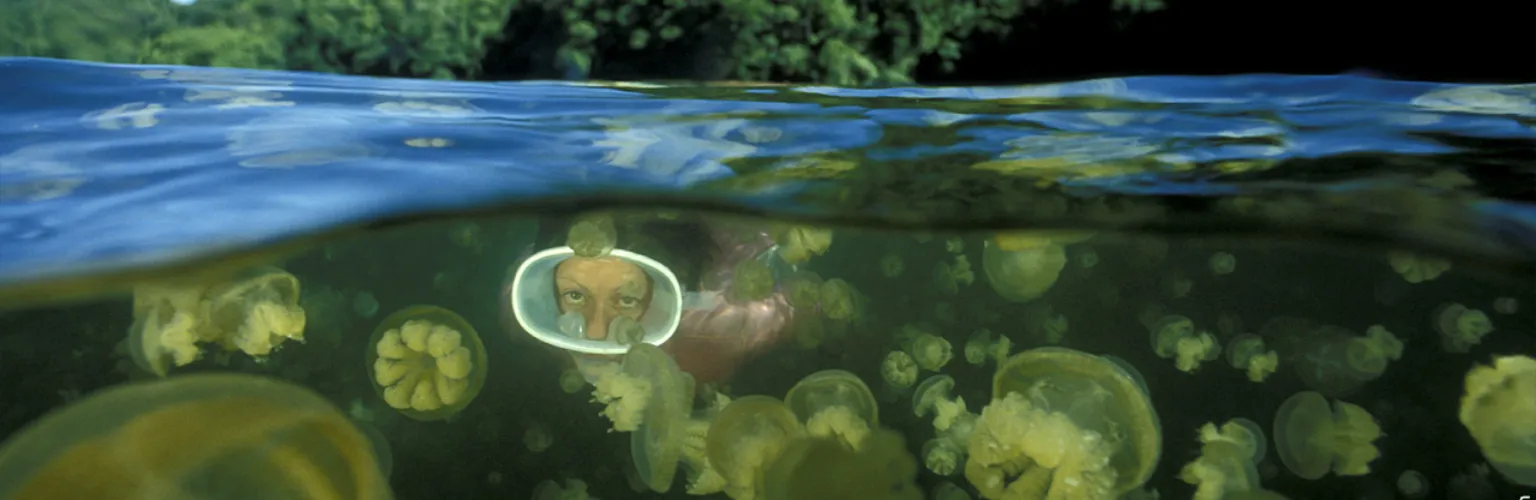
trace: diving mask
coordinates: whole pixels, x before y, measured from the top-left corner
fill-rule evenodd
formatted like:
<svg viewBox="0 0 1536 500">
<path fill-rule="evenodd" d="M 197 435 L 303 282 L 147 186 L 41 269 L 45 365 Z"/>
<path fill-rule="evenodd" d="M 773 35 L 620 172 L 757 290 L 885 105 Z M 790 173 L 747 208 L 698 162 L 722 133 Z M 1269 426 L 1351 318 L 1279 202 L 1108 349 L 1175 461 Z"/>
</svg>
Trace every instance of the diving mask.
<svg viewBox="0 0 1536 500">
<path fill-rule="evenodd" d="M 522 329 L 541 342 L 574 352 L 603 355 L 622 355 L 628 351 L 631 342 L 635 340 L 658 346 L 669 340 L 678 328 L 683 308 L 683 291 L 675 275 L 668 267 L 646 256 L 625 250 L 614 249 L 607 255 L 638 266 L 650 279 L 651 289 L 649 304 L 637 320 L 617 319 L 607 338 L 600 340 L 587 338 L 582 332 L 586 320 L 574 311 L 562 315 L 555 283 L 555 277 L 558 266 L 575 255 L 570 247 L 557 247 L 544 250 L 529 257 L 517 269 L 513 278 L 510 299 L 515 318 Z"/>
</svg>

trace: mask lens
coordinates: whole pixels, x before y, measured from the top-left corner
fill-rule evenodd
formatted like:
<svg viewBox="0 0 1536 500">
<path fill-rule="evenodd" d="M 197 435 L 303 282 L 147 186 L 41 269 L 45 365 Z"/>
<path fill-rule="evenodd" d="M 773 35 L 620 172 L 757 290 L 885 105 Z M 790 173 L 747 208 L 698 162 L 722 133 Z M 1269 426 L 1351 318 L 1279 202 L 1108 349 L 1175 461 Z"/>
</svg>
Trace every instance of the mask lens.
<svg viewBox="0 0 1536 500">
<path fill-rule="evenodd" d="M 570 311 L 559 316 L 557 323 L 561 333 L 572 338 L 580 338 L 584 337 L 586 320 L 578 311 Z"/>
</svg>

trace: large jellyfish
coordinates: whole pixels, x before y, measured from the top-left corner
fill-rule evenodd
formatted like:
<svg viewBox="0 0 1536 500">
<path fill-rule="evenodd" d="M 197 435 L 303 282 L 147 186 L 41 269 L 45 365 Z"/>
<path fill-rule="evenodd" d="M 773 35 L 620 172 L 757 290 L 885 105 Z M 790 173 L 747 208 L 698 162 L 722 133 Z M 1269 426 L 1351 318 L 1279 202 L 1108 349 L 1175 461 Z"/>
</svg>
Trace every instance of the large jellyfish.
<svg viewBox="0 0 1536 500">
<path fill-rule="evenodd" d="M 768 500 L 923 500 L 923 495 L 915 482 L 916 462 L 906 449 L 899 433 L 886 429 L 878 429 L 866 440 L 867 444 L 857 449 L 850 449 L 837 440 L 825 437 L 807 436 L 791 440 L 761 472 L 763 486 L 761 498 Z"/>
<path fill-rule="evenodd" d="M 338 409 L 317 393 L 282 381 L 243 374 L 197 374 L 109 388 L 82 399 L 35 422 L 0 445 L 0 498 L 23 500 L 88 499 L 157 500 L 175 498 L 282 498 L 286 499 L 387 500 L 392 496 L 370 440 Z"/>
<path fill-rule="evenodd" d="M 1293 395 L 1284 402 L 1276 413 L 1273 431 L 1277 452 L 1286 468 L 1301 478 L 1310 480 L 1320 478 L 1331 471 L 1340 476 L 1364 475 L 1370 472 L 1369 463 L 1379 457 L 1379 450 L 1372 444 L 1381 434 L 1379 426 L 1368 412 L 1359 406 L 1335 400 L 1332 409 L 1322 394 L 1311 391 L 1304 391 Z"/>
<path fill-rule="evenodd" d="M 695 394 L 695 383 L 692 377 L 679 369 L 674 360 L 658 347 L 639 342 L 630 348 L 616 374 L 605 374 L 598 379 L 595 393 L 600 401 L 610 403 L 609 410 L 631 412 L 631 415 L 609 415 L 618 427 L 620 422 L 636 422 L 632 428 L 620 430 L 633 430 L 631 441 L 632 460 L 640 477 L 653 491 L 664 493 L 670 489 L 682 451 L 684 437 L 691 427 L 690 414 Z"/>
<path fill-rule="evenodd" d="M 436 306 L 418 305 L 405 308 L 386 317 L 376 328 L 370 340 L 366 359 L 375 390 L 386 403 L 408 417 L 423 421 L 444 420 L 460 412 L 477 396 L 484 384 L 487 371 L 486 351 L 475 329 L 455 312 Z"/>
<path fill-rule="evenodd" d="M 1459 417 L 1493 467 L 1511 481 L 1526 486 L 1536 486 L 1536 422 L 1532 416 L 1536 414 L 1536 359 L 1525 356 L 1503 356 L 1495 359 L 1493 366 L 1475 366 L 1467 375 L 1465 381 L 1465 393 L 1461 402 Z"/>
<path fill-rule="evenodd" d="M 862 380 L 850 372 L 835 369 L 816 372 L 802 379 L 786 395 L 784 403 L 805 425 L 807 432 L 812 436 L 837 438 L 852 449 L 860 449 L 872 429 L 878 428 L 878 409 L 874 395 Z"/>
<path fill-rule="evenodd" d="M 777 399 L 765 396 L 752 395 L 734 400 L 719 412 L 709 429 L 705 449 L 710 468 L 723 479 L 723 491 L 733 500 L 750 500 L 763 498 L 765 469 L 797 439 L 806 436 L 806 430 L 792 410 Z M 691 493 L 699 494 L 715 492 L 704 490 Z"/>
<path fill-rule="evenodd" d="M 1018 353 L 1003 364 L 994 377 L 993 400 L 982 412 L 969 441 L 966 477 L 988 499 L 1079 499 L 1108 498 L 1136 489 L 1150 477 L 1159 458 L 1161 443 L 1159 424 L 1149 397 L 1136 377 L 1109 359 L 1069 349 L 1041 348 Z"/>
</svg>

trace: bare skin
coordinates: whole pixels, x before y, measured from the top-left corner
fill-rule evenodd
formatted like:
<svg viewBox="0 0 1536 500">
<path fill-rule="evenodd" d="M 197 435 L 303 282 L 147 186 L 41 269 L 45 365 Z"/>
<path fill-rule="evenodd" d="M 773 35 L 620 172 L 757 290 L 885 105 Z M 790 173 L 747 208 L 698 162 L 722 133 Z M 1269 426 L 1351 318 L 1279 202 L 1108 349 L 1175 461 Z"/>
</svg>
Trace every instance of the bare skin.
<svg viewBox="0 0 1536 500">
<path fill-rule="evenodd" d="M 561 314 L 576 310 L 586 319 L 585 336 L 593 340 L 606 340 L 608 336 L 608 327 L 615 317 L 623 316 L 638 321 L 650 305 L 652 284 L 650 278 L 638 265 L 616 257 L 571 257 L 559 264 L 556 269 L 554 283 Z"/>
</svg>

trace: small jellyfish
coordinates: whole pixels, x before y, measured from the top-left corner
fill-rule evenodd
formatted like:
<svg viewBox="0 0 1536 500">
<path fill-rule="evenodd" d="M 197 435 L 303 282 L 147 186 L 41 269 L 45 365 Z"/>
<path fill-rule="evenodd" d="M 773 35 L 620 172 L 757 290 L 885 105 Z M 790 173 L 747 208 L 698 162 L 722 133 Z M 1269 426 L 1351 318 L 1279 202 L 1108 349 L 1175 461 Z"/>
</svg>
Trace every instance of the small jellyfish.
<svg viewBox="0 0 1536 500">
<path fill-rule="evenodd" d="M 1181 469 L 1180 478 L 1187 483 L 1196 485 L 1195 500 L 1221 500 L 1235 494 L 1260 490 L 1260 480 L 1256 465 L 1262 459 L 1265 452 L 1265 436 L 1257 424 L 1245 419 L 1238 418 L 1225 423 L 1219 428 L 1211 422 L 1200 428 L 1199 439 L 1202 444 L 1200 456 Z"/>
<path fill-rule="evenodd" d="M 1469 351 L 1471 347 L 1481 343 L 1482 338 L 1494 330 L 1491 320 L 1487 314 L 1480 310 L 1470 309 L 1459 303 L 1447 303 L 1440 306 L 1434 313 L 1436 331 L 1440 333 L 1443 348 L 1448 352 L 1457 353 L 1464 353 Z"/>
<path fill-rule="evenodd" d="M 1322 394 L 1311 391 L 1302 391 L 1288 398 L 1276 413 L 1273 429 L 1277 452 L 1286 468 L 1303 479 L 1314 480 L 1322 477 L 1330 471 L 1341 476 L 1353 476 L 1364 475 L 1370 472 L 1369 464 L 1381 455 L 1373 442 L 1381 436 L 1380 428 L 1370 413 L 1357 405 L 1335 400 L 1331 409 L 1327 400 Z"/>
<path fill-rule="evenodd" d="M 1493 302 L 1493 308 L 1497 313 L 1508 315 L 1518 313 L 1519 305 L 1518 300 L 1512 297 L 1498 297 Z"/>
<path fill-rule="evenodd" d="M 461 411 L 477 396 L 484 384 L 487 371 L 486 352 L 475 329 L 457 313 L 435 306 L 419 305 L 405 308 L 385 318 L 376 329 L 371 339 L 367 359 L 375 389 L 388 405 L 410 418 L 423 421 L 444 420 Z"/>
<path fill-rule="evenodd" d="M 551 480 L 545 480 L 539 483 L 534 489 L 531 500 L 597 500 L 590 496 L 588 492 L 588 486 L 585 482 L 578 479 L 566 479 L 563 486 Z"/>
<path fill-rule="evenodd" d="M 953 304 L 949 302 L 939 302 L 934 305 L 933 317 L 940 322 L 948 325 L 956 323 L 959 319 L 957 310 Z"/>
<path fill-rule="evenodd" d="M 1221 276 L 1228 275 L 1235 271 L 1236 263 L 1235 255 L 1225 252 L 1215 252 L 1209 259 L 1208 265 L 1214 275 Z"/>
<path fill-rule="evenodd" d="M 585 338 L 585 332 L 586 320 L 579 310 L 572 310 L 560 315 L 557 319 L 557 325 L 561 333 L 573 338 Z"/>
<path fill-rule="evenodd" d="M 989 329 L 982 328 L 975 331 L 969 338 L 965 345 L 964 352 L 967 363 L 974 365 L 983 365 L 989 359 L 1001 362 L 1010 354 L 1012 343 L 1008 337 L 1000 335 L 995 336 Z"/>
<path fill-rule="evenodd" d="M 904 351 L 891 351 L 885 358 L 881 367 L 882 378 L 892 387 L 903 389 L 912 386 L 916 381 L 919 370 L 916 361 Z"/>
<path fill-rule="evenodd" d="M 563 392 L 567 394 L 574 394 L 581 391 L 587 384 L 586 380 L 579 370 L 573 369 L 566 369 L 561 372 L 559 379 L 559 384 Z"/>
<path fill-rule="evenodd" d="M 620 315 L 615 317 L 610 323 L 608 327 L 607 332 L 611 335 L 615 342 L 621 345 L 633 345 L 639 343 L 647 336 L 643 326 L 635 320 L 627 316 Z"/>
<path fill-rule="evenodd" d="M 1170 275 L 1164 277 L 1163 286 L 1165 291 L 1169 297 L 1177 299 L 1187 297 L 1192 290 L 1193 282 L 1189 278 L 1179 275 Z"/>
<path fill-rule="evenodd" d="M 734 302 L 751 302 L 765 299 L 773 293 L 775 283 L 772 271 L 767 264 L 755 259 L 744 259 L 734 267 L 730 288 L 730 296 Z"/>
<path fill-rule="evenodd" d="M 1087 269 L 1091 269 L 1097 266 L 1100 260 L 1099 256 L 1095 251 L 1088 249 L 1079 254 L 1077 261 L 1080 268 Z"/>
<path fill-rule="evenodd" d="M 352 302 L 352 309 L 355 314 L 364 319 L 370 319 L 378 313 L 380 306 L 372 293 L 364 291 L 354 295 Z"/>
<path fill-rule="evenodd" d="M 945 239 L 945 247 L 947 252 L 954 254 L 963 254 L 965 247 L 964 240 L 957 236 L 955 237 L 950 237 Z"/>
<path fill-rule="evenodd" d="M 972 500 L 969 494 L 959 487 L 947 481 L 942 481 L 935 486 L 930 496 L 931 500 Z"/>
<path fill-rule="evenodd" d="M 1411 500 L 1417 500 L 1427 497 L 1430 491 L 1430 485 L 1427 478 L 1421 473 L 1415 470 L 1410 469 L 1404 471 L 1398 478 L 1396 484 L 1398 491 L 1405 497 Z"/>
<path fill-rule="evenodd" d="M 903 261 L 900 256 L 893 254 L 886 254 L 880 261 L 881 270 L 883 275 L 889 278 L 895 278 L 900 276 L 905 270 L 905 266 Z"/>
<path fill-rule="evenodd" d="M 787 392 L 784 403 L 803 422 L 808 433 L 813 436 L 836 438 L 853 449 L 861 448 L 870 431 L 879 425 L 877 404 L 873 394 L 860 378 L 849 372 L 841 370 L 822 370 L 804 378 Z"/>
<path fill-rule="evenodd" d="M 1165 359 L 1174 359 L 1176 368 L 1187 373 L 1195 372 L 1202 362 L 1216 359 L 1220 355 L 1221 347 L 1209 332 L 1202 331 L 1196 332 L 1193 322 L 1187 316 L 1169 315 L 1160 319 L 1151 332 L 1151 342 L 1157 355 Z"/>
<path fill-rule="evenodd" d="M 1024 316 L 1026 333 L 1048 345 L 1056 345 L 1061 343 L 1069 329 L 1069 323 L 1066 316 L 1056 312 L 1050 304 L 1037 302 L 1026 307 Z"/>
<path fill-rule="evenodd" d="M 773 230 L 773 240 L 778 244 L 780 257 L 790 264 L 796 264 L 808 261 L 811 257 L 824 254 L 829 248 L 833 240 L 833 233 L 831 229 L 806 226 L 780 226 Z"/>
<path fill-rule="evenodd" d="M 608 255 L 617 245 L 617 233 L 612 216 L 608 214 L 593 214 L 580 217 L 572 224 L 568 231 L 566 243 L 573 251 L 576 256 L 593 258 Z"/>
<path fill-rule="evenodd" d="M 941 438 L 936 438 L 926 441 L 921 451 L 925 468 L 939 476 L 951 476 L 958 470 L 965 454 L 963 449 L 950 440 Z"/>
<path fill-rule="evenodd" d="M 1448 260 L 1417 255 L 1409 252 L 1394 251 L 1388 253 L 1388 260 L 1393 270 L 1409 283 L 1415 284 L 1434 280 L 1451 268 L 1451 264 Z"/>
<path fill-rule="evenodd" d="M 1278 354 L 1273 350 L 1267 350 L 1262 338 L 1252 334 L 1241 334 L 1231 340 L 1226 350 L 1229 363 L 1232 367 L 1245 372 L 1250 381 L 1257 383 L 1262 382 L 1277 369 L 1279 360 Z"/>
<path fill-rule="evenodd" d="M 989 285 L 1000 297 L 1013 302 L 1026 302 L 1042 295 L 1053 287 L 1066 263 L 1064 246 L 1047 242 L 1041 245 L 1024 247 L 1014 250 L 1006 250 L 999 244 L 988 242 L 983 246 L 982 266 Z"/>
<path fill-rule="evenodd" d="M 949 341 L 939 336 L 923 332 L 912 337 L 909 341 L 904 343 L 904 349 L 921 370 L 937 371 L 944 367 L 952 359 L 952 348 Z"/>
<path fill-rule="evenodd" d="M 533 423 L 526 428 L 523 438 L 523 441 L 528 450 L 533 453 L 537 454 L 547 450 L 553 445 L 553 438 L 549 431 L 543 424 Z"/>
<path fill-rule="evenodd" d="M 1526 356 L 1498 356 L 1492 366 L 1477 365 L 1469 371 L 1465 379 L 1465 392 L 1460 404 L 1459 419 L 1478 444 L 1484 456 L 1493 467 L 1512 482 L 1525 486 L 1536 486 L 1536 421 L 1530 417 L 1536 414 L 1536 359 Z"/>
<path fill-rule="evenodd" d="M 819 290 L 821 310 L 823 314 L 830 319 L 847 321 L 853 319 L 858 315 L 857 302 L 857 293 L 850 284 L 843 280 L 834 278 L 823 282 Z"/>
</svg>

